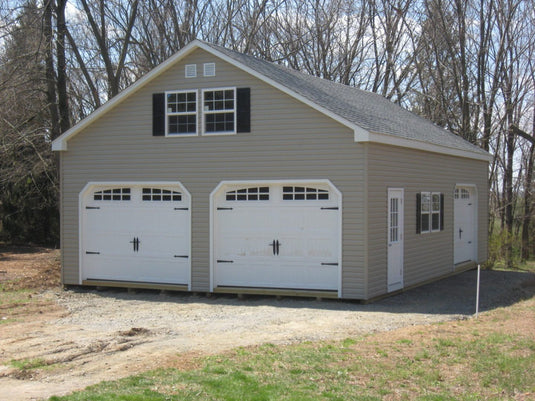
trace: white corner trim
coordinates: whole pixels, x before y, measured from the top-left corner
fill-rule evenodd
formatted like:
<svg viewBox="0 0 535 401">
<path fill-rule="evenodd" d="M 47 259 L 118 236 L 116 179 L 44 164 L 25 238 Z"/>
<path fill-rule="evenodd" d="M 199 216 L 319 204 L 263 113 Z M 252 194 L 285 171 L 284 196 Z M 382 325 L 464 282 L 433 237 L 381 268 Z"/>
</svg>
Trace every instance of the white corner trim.
<svg viewBox="0 0 535 401">
<path fill-rule="evenodd" d="M 356 126 L 354 128 L 354 138 L 355 142 L 366 142 L 370 141 L 370 135 L 372 135 L 370 132 L 360 127 Z"/>
<path fill-rule="evenodd" d="M 486 154 L 458 149 L 442 145 L 434 144 L 414 139 L 403 138 L 391 135 L 375 133 L 369 133 L 367 139 L 362 139 L 363 137 L 359 135 L 359 138 L 355 132 L 355 142 L 368 142 L 377 143 L 408 148 L 460 157 L 490 162 L 492 158 L 490 154 Z"/>
</svg>

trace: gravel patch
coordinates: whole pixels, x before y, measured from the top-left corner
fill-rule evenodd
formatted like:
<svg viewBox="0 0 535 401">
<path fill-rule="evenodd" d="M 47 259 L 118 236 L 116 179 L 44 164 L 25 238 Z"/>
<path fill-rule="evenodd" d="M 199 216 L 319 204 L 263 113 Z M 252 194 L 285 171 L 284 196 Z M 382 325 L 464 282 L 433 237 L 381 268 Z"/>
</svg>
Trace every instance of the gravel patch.
<svg viewBox="0 0 535 401">
<path fill-rule="evenodd" d="M 125 290 L 72 290 L 59 293 L 58 302 L 71 312 L 68 316 L 52 324 L 59 325 L 85 325 L 87 329 L 108 332 L 124 331 L 134 327 L 142 327 L 169 337 L 201 333 L 209 335 L 216 333 L 238 335 L 243 332 L 263 332 L 267 328 L 277 327 L 277 331 L 269 333 L 277 340 L 282 337 L 289 341 L 299 339 L 315 340 L 356 334 L 390 330 L 409 325 L 424 324 L 467 317 L 475 313 L 476 281 L 476 271 L 470 271 L 368 304 L 327 299 L 319 301 L 314 299 L 285 297 L 280 299 L 270 296 L 248 296 L 243 299 L 233 296 L 216 295 L 209 297 L 188 294 L 151 291 L 129 292 Z M 485 271 L 481 271 L 480 312 L 508 305 L 533 294 L 533 285 L 528 285 L 535 275 L 519 272 Z"/>
<path fill-rule="evenodd" d="M 162 366 L 179 366 L 195 356 L 222 352 L 236 347 L 257 345 L 262 343 L 285 344 L 307 341 L 333 340 L 392 330 L 402 327 L 469 318 L 475 312 L 476 271 L 469 271 L 452 277 L 368 304 L 343 301 L 285 297 L 257 296 L 238 297 L 218 295 L 209 297 L 180 293 L 149 291 L 130 292 L 116 289 L 97 290 L 79 288 L 57 292 L 49 291 L 40 295 L 60 305 L 56 311 L 38 320 L 7 326 L 0 337 L 0 355 L 3 361 L 41 359 L 49 365 L 46 369 L 24 372 L 11 368 L 8 362 L 0 363 L 0 387 L 4 396 L 11 400 L 34 400 L 67 393 L 104 380 L 112 380 Z M 517 272 L 482 271 L 480 310 L 485 311 L 508 305 L 535 295 L 535 274 Z M 67 311 L 59 315 L 58 309 Z"/>
</svg>

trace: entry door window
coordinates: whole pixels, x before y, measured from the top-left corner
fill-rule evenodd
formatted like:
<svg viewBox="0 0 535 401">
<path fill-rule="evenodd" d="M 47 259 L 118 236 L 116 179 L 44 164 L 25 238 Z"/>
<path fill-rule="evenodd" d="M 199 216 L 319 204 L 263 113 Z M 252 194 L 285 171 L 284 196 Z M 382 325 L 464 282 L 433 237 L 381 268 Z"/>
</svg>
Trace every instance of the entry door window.
<svg viewBox="0 0 535 401">
<path fill-rule="evenodd" d="M 390 243 L 399 242 L 399 198 L 390 198 L 390 220 L 389 224 L 390 230 Z"/>
<path fill-rule="evenodd" d="M 404 191 L 402 189 L 388 188 L 388 213 L 387 218 L 388 222 L 387 243 L 387 286 L 389 292 L 401 289 L 403 286 L 403 228 L 404 230 L 403 199 Z"/>
</svg>

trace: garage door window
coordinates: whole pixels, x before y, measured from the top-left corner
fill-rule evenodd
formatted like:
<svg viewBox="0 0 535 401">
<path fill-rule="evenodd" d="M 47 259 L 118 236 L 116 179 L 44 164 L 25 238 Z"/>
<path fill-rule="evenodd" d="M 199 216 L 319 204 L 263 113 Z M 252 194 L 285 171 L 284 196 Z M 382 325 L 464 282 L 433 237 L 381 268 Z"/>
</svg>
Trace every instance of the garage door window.
<svg viewBox="0 0 535 401">
<path fill-rule="evenodd" d="M 329 194 L 327 190 L 319 189 L 310 187 L 290 186 L 283 186 L 283 200 L 329 200 Z"/>
<path fill-rule="evenodd" d="M 182 201 L 182 194 L 179 192 L 166 189 L 156 188 L 142 188 L 142 201 Z"/>
<path fill-rule="evenodd" d="M 226 201 L 260 201 L 269 200 L 269 187 L 260 187 L 244 188 L 226 192 Z"/>
<path fill-rule="evenodd" d="M 96 201 L 129 201 L 131 198 L 131 188 L 115 188 L 113 189 L 107 189 L 99 191 L 94 192 L 93 199 Z"/>
</svg>

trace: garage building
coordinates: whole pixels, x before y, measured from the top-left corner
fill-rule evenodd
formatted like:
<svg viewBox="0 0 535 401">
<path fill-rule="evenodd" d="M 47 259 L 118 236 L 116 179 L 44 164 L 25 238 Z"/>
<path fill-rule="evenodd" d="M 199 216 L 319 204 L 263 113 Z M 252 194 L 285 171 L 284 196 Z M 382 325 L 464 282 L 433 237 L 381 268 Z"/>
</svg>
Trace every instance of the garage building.
<svg viewBox="0 0 535 401">
<path fill-rule="evenodd" d="M 459 137 L 403 109 L 378 95 L 315 77 L 201 41 L 194 41 L 54 141 L 52 146 L 60 155 L 62 274 L 63 284 L 157 288 L 202 292 L 289 294 L 367 300 L 459 272 L 487 259 L 488 154 Z"/>
</svg>

